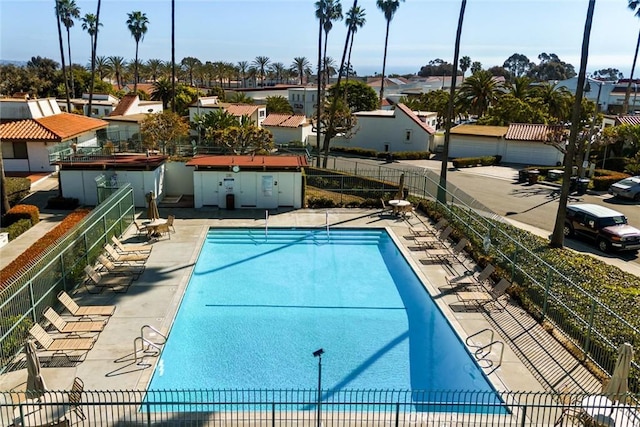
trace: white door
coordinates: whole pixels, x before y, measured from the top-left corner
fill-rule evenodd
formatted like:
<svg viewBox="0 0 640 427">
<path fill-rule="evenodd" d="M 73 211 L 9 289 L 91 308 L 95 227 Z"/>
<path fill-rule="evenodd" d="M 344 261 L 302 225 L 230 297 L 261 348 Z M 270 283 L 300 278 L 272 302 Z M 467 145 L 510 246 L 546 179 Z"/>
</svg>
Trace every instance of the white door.
<svg viewBox="0 0 640 427">
<path fill-rule="evenodd" d="M 237 202 L 235 200 L 236 194 L 235 196 L 236 182 L 235 177 L 225 176 L 227 177 L 222 177 L 222 185 L 221 190 L 218 194 L 218 206 L 223 207 L 227 209 L 231 208 L 232 209 L 237 206 Z M 234 201 L 234 206 L 227 206 L 227 195 L 233 195 Z"/>
<path fill-rule="evenodd" d="M 277 188 L 278 192 L 278 202 L 279 206 L 286 207 L 294 207 L 295 203 L 295 174 L 291 173 L 279 173 L 278 176 Z"/>
<path fill-rule="evenodd" d="M 278 187 L 279 189 L 278 174 L 258 174 L 256 191 L 257 197 L 257 208 L 274 209 L 278 207 Z"/>
<path fill-rule="evenodd" d="M 237 186 L 239 191 L 236 192 L 237 207 L 245 208 L 255 208 L 257 203 L 256 198 L 256 178 L 257 174 L 254 172 L 246 172 L 238 175 L 240 178 Z"/>
<path fill-rule="evenodd" d="M 509 141 L 506 145 L 506 150 L 504 158 L 502 160 L 503 162 L 533 165 L 546 165 L 550 166 L 555 165 L 558 161 L 562 159 L 561 152 L 552 146 L 544 144 L 540 142 L 529 143 Z"/>
</svg>

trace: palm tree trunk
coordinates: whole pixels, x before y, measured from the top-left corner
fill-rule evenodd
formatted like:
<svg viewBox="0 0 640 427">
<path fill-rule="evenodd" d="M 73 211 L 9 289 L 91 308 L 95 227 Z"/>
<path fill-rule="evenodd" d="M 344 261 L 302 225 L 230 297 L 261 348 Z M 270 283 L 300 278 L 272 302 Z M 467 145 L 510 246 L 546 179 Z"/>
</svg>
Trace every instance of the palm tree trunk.
<svg viewBox="0 0 640 427">
<path fill-rule="evenodd" d="M 319 19 L 318 53 L 317 85 L 317 89 L 316 126 L 316 150 L 317 148 L 316 166 L 320 167 L 320 157 L 321 152 L 320 149 L 321 129 L 322 107 L 323 103 L 322 102 L 322 62 L 323 55 L 322 46 L 323 46 L 322 37 L 324 22 L 323 15 L 321 15 Z"/>
<path fill-rule="evenodd" d="M 6 179 L 4 169 L 3 161 L 3 157 L 0 152 L 0 194 L 2 211 L 2 215 L 6 214 L 10 208 L 8 197 L 6 190 Z"/>
<path fill-rule="evenodd" d="M 171 0 L 171 58 L 172 76 L 171 83 L 172 87 L 171 100 L 171 108 L 172 112 L 176 113 L 175 100 L 175 78 L 176 74 L 175 63 L 175 0 Z"/>
<path fill-rule="evenodd" d="M 570 134 L 567 149 L 564 160 L 564 172 L 555 225 L 551 238 L 550 247 L 559 248 L 563 247 L 564 239 L 564 224 L 566 216 L 566 209 L 569 193 L 569 189 L 573 166 L 575 161 L 576 145 L 577 138 L 580 131 L 579 127 L 580 123 L 581 106 L 586 76 L 586 71 L 588 56 L 590 35 L 595 5 L 595 0 L 589 0 L 588 8 L 583 37 L 581 56 L 581 61 L 576 90 L 575 100 L 572 114 Z"/>
<path fill-rule="evenodd" d="M 138 55 L 139 43 L 137 40 L 136 42 L 135 56 L 134 73 L 134 89 L 132 93 L 137 94 L 138 74 Z"/>
<path fill-rule="evenodd" d="M 71 82 L 71 97 L 75 99 L 75 91 L 73 73 L 73 69 L 71 56 L 70 39 L 70 31 L 68 27 L 67 29 L 67 40 L 68 52 L 70 80 Z"/>
<path fill-rule="evenodd" d="M 445 116 L 445 132 L 440 175 L 437 196 L 437 200 L 441 203 L 446 203 L 447 170 L 448 166 L 449 145 L 451 124 L 454 113 L 454 104 L 455 90 L 457 78 L 457 66 L 460 50 L 461 35 L 467 0 L 462 0 L 460 10 L 455 42 L 453 66 L 452 78 L 448 103 L 447 108 L 447 112 Z"/>
<path fill-rule="evenodd" d="M 636 45 L 629 81 L 627 85 L 623 106 L 622 114 L 626 114 L 630 113 L 629 104 L 630 97 L 631 91 L 631 87 L 633 80 L 636 63 L 637 61 L 640 44 L 640 31 L 639 31 L 637 44 Z M 635 109 L 635 102 L 634 107 Z"/>
<path fill-rule="evenodd" d="M 382 77 L 380 91 L 380 106 L 382 106 L 383 95 L 384 91 L 384 85 L 386 66 L 387 51 L 388 43 L 388 37 L 390 25 L 390 20 L 387 20 L 387 21 L 384 50 L 383 59 Z"/>
<path fill-rule="evenodd" d="M 63 74 L 63 78 L 65 86 L 65 90 L 67 110 L 68 113 L 71 113 L 71 106 L 70 102 L 68 81 L 66 73 L 65 59 L 64 54 L 64 50 L 62 34 L 59 11 L 59 5 L 58 0 L 55 0 L 56 4 L 56 14 L 57 26 L 59 41 L 59 45 L 61 57 L 61 63 Z"/>
<path fill-rule="evenodd" d="M 101 4 L 101 0 L 98 0 L 97 4 L 96 19 L 96 28 L 95 33 L 93 39 L 91 65 L 91 79 L 89 96 L 88 107 L 89 108 L 88 115 L 90 118 L 92 115 L 92 104 L 94 91 L 95 75 L 96 52 L 97 50 L 97 40 L 99 29 L 99 19 Z"/>
<path fill-rule="evenodd" d="M 350 60 L 351 58 L 352 48 L 355 36 L 355 32 L 351 37 L 348 55 L 347 60 L 347 65 L 346 76 L 345 81 L 348 82 L 350 67 L 351 69 L 351 64 Z"/>
</svg>

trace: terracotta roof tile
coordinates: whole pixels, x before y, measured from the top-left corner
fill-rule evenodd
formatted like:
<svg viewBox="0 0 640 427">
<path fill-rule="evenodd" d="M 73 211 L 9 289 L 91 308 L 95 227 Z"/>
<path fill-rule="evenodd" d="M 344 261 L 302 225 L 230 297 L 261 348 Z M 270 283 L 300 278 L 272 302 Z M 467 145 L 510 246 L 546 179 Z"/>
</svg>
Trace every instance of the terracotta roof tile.
<svg viewBox="0 0 640 427">
<path fill-rule="evenodd" d="M 126 94 L 120 100 L 118 104 L 114 110 L 108 116 L 116 116 L 125 115 L 129 108 L 136 102 L 137 98 L 137 94 Z"/>
<path fill-rule="evenodd" d="M 226 107 L 227 112 L 235 116 L 240 117 L 244 115 L 251 115 L 257 111 L 260 106 L 256 105 L 240 104 L 231 104 Z"/>
<path fill-rule="evenodd" d="M 265 119 L 262 124 L 262 126 L 272 126 L 283 127 L 296 128 L 304 124 L 306 120 L 304 115 L 273 114 L 272 114 L 269 114 Z"/>
<path fill-rule="evenodd" d="M 509 128 L 505 126 L 489 126 L 477 125 L 463 124 L 455 127 L 450 130 L 451 134 L 466 135 L 481 136 L 500 137 L 504 137 L 507 132 Z"/>
<path fill-rule="evenodd" d="M 563 130 L 563 127 L 559 125 L 530 124 L 511 123 L 505 136 L 505 140 L 537 141 L 543 142 L 551 140 L 550 135 L 555 132 Z"/>
<path fill-rule="evenodd" d="M 220 156 L 208 155 L 206 156 L 196 156 L 186 164 L 187 166 L 208 167 L 218 169 L 227 169 L 233 166 L 237 166 L 248 169 L 281 168 L 295 168 L 307 166 L 307 159 L 303 156 L 252 156 L 248 155 L 244 156 Z"/>
<path fill-rule="evenodd" d="M 28 119 L 5 123 L 0 126 L 0 139 L 37 141 L 63 141 L 77 136 L 84 133 L 108 127 L 108 122 L 102 120 L 69 113 L 62 113 L 37 119 Z"/>
<path fill-rule="evenodd" d="M 426 122 L 421 121 L 419 117 L 408 107 L 402 103 L 397 103 L 396 108 L 403 112 L 416 123 L 418 124 L 426 131 L 430 134 L 435 134 L 435 129 L 425 123 Z"/>
</svg>

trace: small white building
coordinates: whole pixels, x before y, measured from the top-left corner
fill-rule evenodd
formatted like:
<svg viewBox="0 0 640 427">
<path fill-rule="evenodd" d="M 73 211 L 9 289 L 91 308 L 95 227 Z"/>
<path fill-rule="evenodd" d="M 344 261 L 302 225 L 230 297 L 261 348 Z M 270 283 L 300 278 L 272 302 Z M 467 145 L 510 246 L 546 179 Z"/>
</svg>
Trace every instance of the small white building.
<svg viewBox="0 0 640 427">
<path fill-rule="evenodd" d="M 194 207 L 212 206 L 227 209 L 243 208 L 250 209 L 275 209 L 280 207 L 301 208 L 303 201 L 303 168 L 308 165 L 305 156 L 197 156 L 185 164 L 194 168 L 193 176 L 194 184 Z"/>
<path fill-rule="evenodd" d="M 55 98 L 30 99 L 26 96 L 21 97 L 0 98 L 0 117 L 3 122 L 11 120 L 36 119 L 59 114 L 62 112 Z"/>
<path fill-rule="evenodd" d="M 240 123 L 243 116 L 247 116 L 252 124 L 260 128 L 266 116 L 266 105 L 244 104 L 235 104 L 223 102 L 219 102 L 218 97 L 204 97 L 189 106 L 189 122 L 195 123 L 195 115 L 204 116 L 209 113 L 221 109 L 226 111 L 236 117 Z M 193 133 L 196 134 L 195 130 Z"/>
<path fill-rule="evenodd" d="M 311 117 L 316 113 L 317 105 L 317 100 L 318 90 L 317 86 L 306 86 L 302 87 L 295 87 L 289 88 L 287 96 L 290 104 L 295 114 L 302 114 L 307 117 Z"/>
<path fill-rule="evenodd" d="M 380 152 L 405 152 L 409 151 L 416 152 L 429 151 L 436 129 L 426 122 L 433 123 L 437 118 L 437 114 L 423 112 L 419 115 L 400 102 L 394 110 L 378 110 L 355 113 L 357 120 L 353 135 L 349 138 L 337 137 L 332 140 L 332 146 L 341 147 L 354 147 L 373 150 Z M 315 147 L 315 137 L 312 143 Z"/>
<path fill-rule="evenodd" d="M 275 144 L 288 144 L 292 142 L 301 142 L 306 145 L 309 137 L 312 133 L 312 126 L 307 121 L 305 115 L 272 114 L 269 114 L 262 124 L 262 128 L 269 130 L 273 136 L 273 140 Z"/>
</svg>

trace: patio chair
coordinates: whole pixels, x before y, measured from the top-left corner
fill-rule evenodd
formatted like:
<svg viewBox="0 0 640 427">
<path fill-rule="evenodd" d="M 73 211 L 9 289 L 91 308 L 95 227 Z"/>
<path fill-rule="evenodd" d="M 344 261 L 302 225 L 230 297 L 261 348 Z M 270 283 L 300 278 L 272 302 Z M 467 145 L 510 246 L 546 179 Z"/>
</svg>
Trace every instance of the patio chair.
<svg viewBox="0 0 640 427">
<path fill-rule="evenodd" d="M 97 292 L 92 292 L 87 286 L 87 290 L 91 293 L 100 293 L 104 288 L 108 288 L 115 292 L 122 293 L 126 292 L 132 283 L 133 278 L 130 276 L 106 276 L 97 271 L 91 266 L 85 266 L 84 270 L 87 275 L 86 279 L 84 282 L 85 286 L 91 284 L 100 290 Z"/>
<path fill-rule="evenodd" d="M 386 215 L 390 215 L 394 213 L 394 208 L 391 206 L 386 204 L 384 200 L 385 199 L 380 198 L 381 205 L 382 209 L 379 214 L 381 216 Z"/>
<path fill-rule="evenodd" d="M 99 272 L 103 271 L 114 275 L 125 276 L 129 276 L 133 277 L 133 280 L 137 280 L 144 271 L 145 267 L 144 265 L 133 265 L 113 262 L 103 255 L 99 254 L 97 260 L 100 265 L 98 269 Z"/>
<path fill-rule="evenodd" d="M 459 276 L 450 276 L 446 277 L 447 282 L 450 287 L 460 291 L 472 287 L 483 289 L 485 288 L 485 283 L 490 279 L 491 275 L 495 270 L 495 267 L 491 264 L 487 264 L 487 266 L 480 272 L 476 275 L 472 274 L 466 274 Z"/>
<path fill-rule="evenodd" d="M 86 332 L 101 332 L 104 328 L 108 320 L 94 321 L 90 320 L 68 321 L 64 320 L 53 308 L 47 307 L 43 313 L 44 316 L 59 332 L 64 333 L 74 334 Z"/>
<path fill-rule="evenodd" d="M 147 226 L 138 224 L 136 221 L 132 221 L 135 226 L 137 230 L 137 233 L 138 235 L 147 236 L 148 234 Z"/>
<path fill-rule="evenodd" d="M 429 263 L 434 262 L 442 262 L 440 263 L 455 261 L 459 262 L 458 255 L 468 246 L 469 242 L 466 238 L 462 238 L 452 249 L 444 248 L 428 249 L 426 250 L 427 258 L 420 261 Z"/>
<path fill-rule="evenodd" d="M 111 237 L 112 242 L 117 250 L 122 253 L 135 253 L 150 254 L 152 250 L 153 246 L 149 245 L 141 244 L 123 244 L 115 235 Z"/>
<path fill-rule="evenodd" d="M 171 230 L 171 231 L 175 233 L 174 223 L 175 217 L 174 215 L 168 215 L 167 220 L 167 225 Z"/>
<path fill-rule="evenodd" d="M 83 411 L 81 404 L 82 400 L 82 396 L 84 388 L 84 383 L 79 377 L 75 377 L 71 389 L 69 393 L 69 397 L 70 411 L 74 412 L 80 419 L 85 420 L 86 416 Z"/>
<path fill-rule="evenodd" d="M 57 296 L 58 299 L 69 312 L 74 316 L 79 317 L 102 316 L 110 316 L 114 314 L 116 307 L 115 305 L 92 305 L 80 306 L 64 291 L 60 291 Z"/>
<path fill-rule="evenodd" d="M 54 355 L 60 353 L 64 354 L 65 356 L 69 357 L 68 352 L 81 351 L 86 352 L 92 349 L 98 336 L 85 338 L 75 337 L 70 338 L 66 337 L 58 338 L 54 338 L 42 328 L 41 324 L 35 323 L 28 332 L 40 345 L 45 351 L 53 352 Z"/>
<path fill-rule="evenodd" d="M 452 227 L 448 226 L 443 230 L 441 230 L 439 234 L 435 237 L 429 236 L 419 236 L 414 238 L 415 243 L 416 243 L 419 250 L 431 249 L 436 248 L 442 248 L 445 246 L 445 242 L 453 231 Z"/>
<path fill-rule="evenodd" d="M 490 291 L 464 291 L 456 293 L 458 300 L 467 306 L 484 309 L 490 311 L 490 307 L 497 306 L 500 310 L 505 308 L 499 304 L 499 300 L 504 297 L 507 296 L 506 291 L 512 284 L 506 279 L 501 279 Z"/>
<path fill-rule="evenodd" d="M 155 233 L 154 233 L 157 239 L 158 239 L 163 236 L 167 236 L 170 240 L 171 238 L 170 226 L 167 221 L 167 223 L 155 226 Z"/>
<path fill-rule="evenodd" d="M 104 246 L 106 253 L 113 261 L 117 262 L 121 262 L 144 263 L 148 258 L 150 254 L 134 253 L 119 253 L 111 244 L 107 243 Z"/>
</svg>

